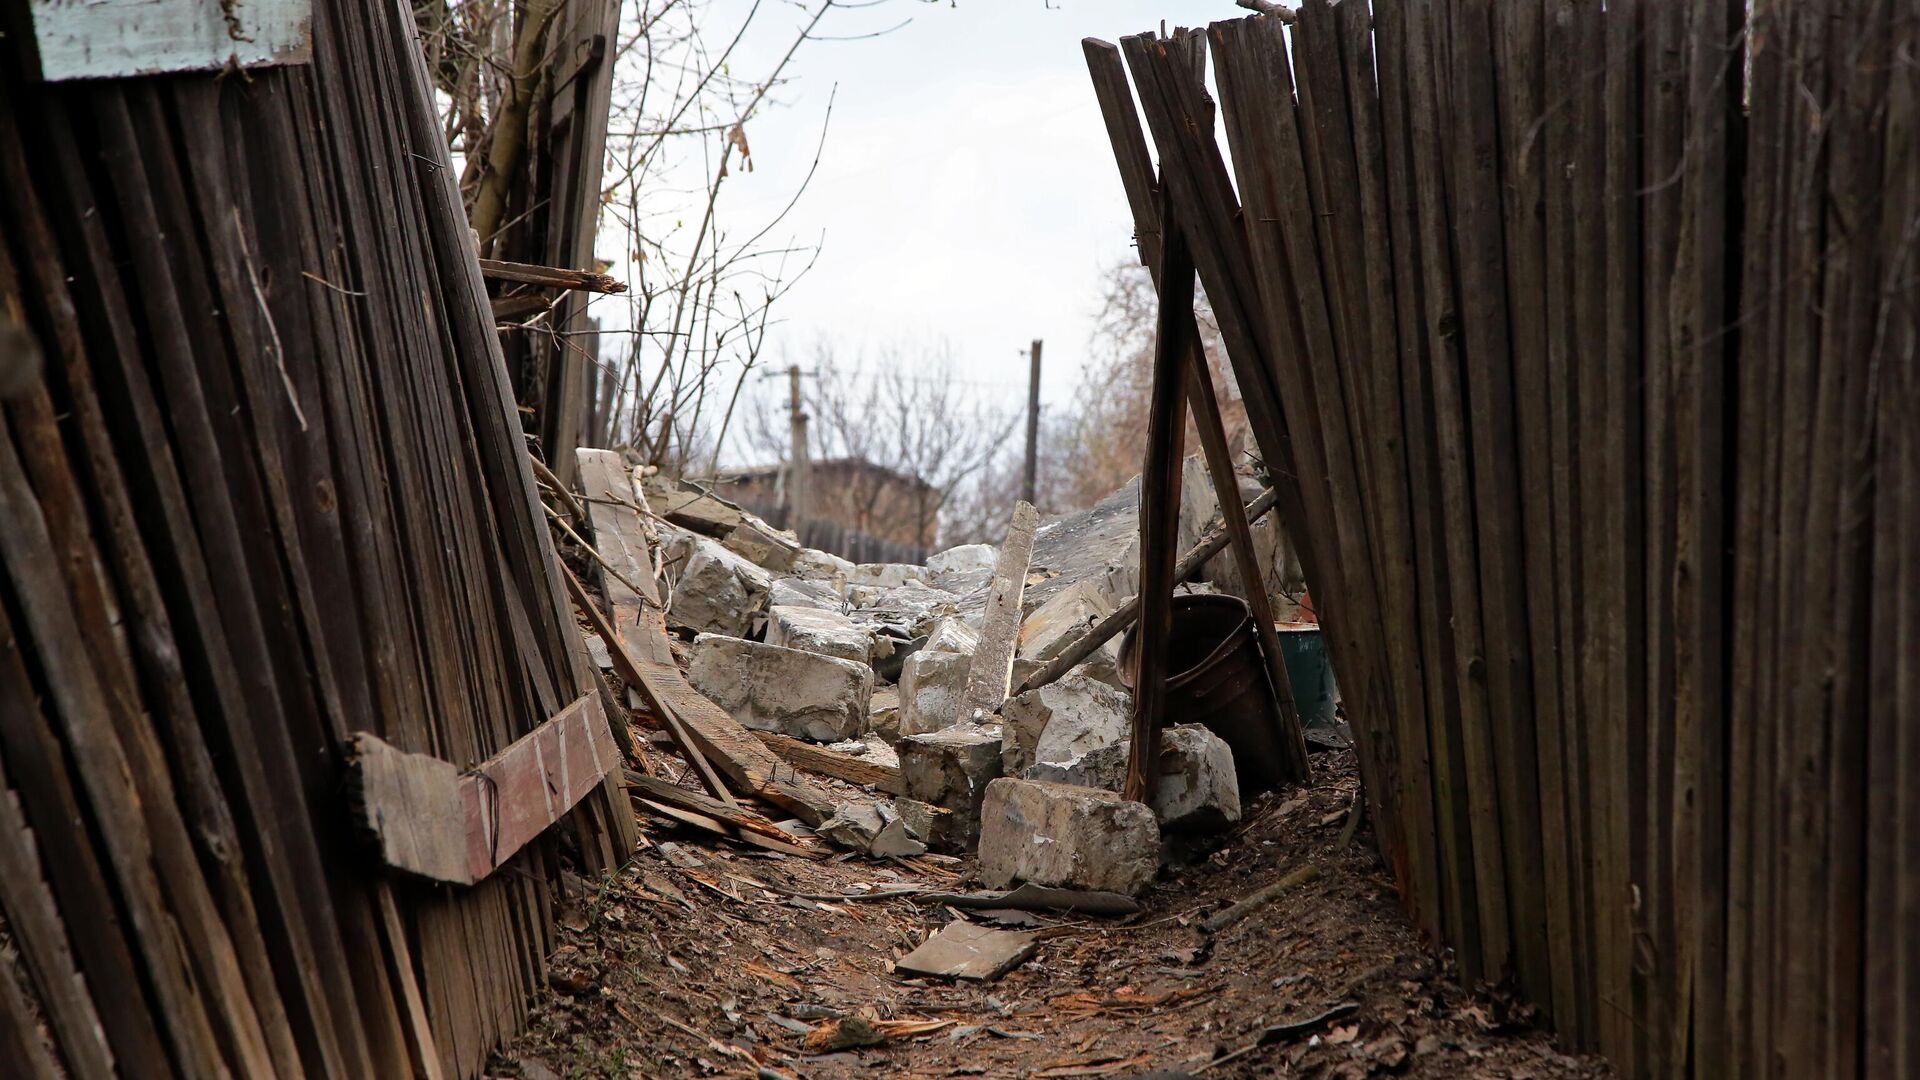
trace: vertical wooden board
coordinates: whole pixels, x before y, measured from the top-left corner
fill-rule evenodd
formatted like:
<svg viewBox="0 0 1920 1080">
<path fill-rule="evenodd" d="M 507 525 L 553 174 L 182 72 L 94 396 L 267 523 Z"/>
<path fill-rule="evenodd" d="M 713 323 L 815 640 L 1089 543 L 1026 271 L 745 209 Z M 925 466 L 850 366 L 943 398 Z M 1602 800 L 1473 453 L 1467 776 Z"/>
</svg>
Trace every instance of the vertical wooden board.
<svg viewBox="0 0 1920 1080">
<path fill-rule="evenodd" d="M 1871 615 L 1867 629 L 1870 652 L 1866 712 L 1866 871 L 1862 934 L 1868 944 L 1861 971 L 1864 989 L 1861 1062 L 1863 1075 L 1907 1075 L 1920 1064 L 1911 1054 L 1907 1029 L 1916 1023 L 1909 1013 L 1920 1001 L 1909 989 L 1920 982 L 1908 969 L 1920 931 L 1908 920 L 1920 912 L 1902 907 L 1920 899 L 1911 883 L 1913 819 L 1906 814 L 1912 776 L 1906 766 L 1914 739 L 1910 693 L 1902 712 L 1902 690 L 1920 641 L 1908 636 L 1915 604 L 1912 568 L 1920 549 L 1912 541 L 1906 510 L 1917 482 L 1907 451 L 1915 442 L 1908 422 L 1916 345 L 1915 319 L 1911 309 L 1885 299 L 1872 352 L 1880 380 L 1876 393 Z M 1916 159 L 1915 74 L 1895 71 L 1888 85 L 1882 176 L 1881 236 L 1903 235 L 1920 223 L 1920 159 Z M 1920 265 L 1911 246 L 1889 253 L 1880 277 L 1884 297 L 1897 295 L 1896 281 L 1910 280 Z M 1915 37 L 1909 26 L 1904 41 Z"/>
<path fill-rule="evenodd" d="M 1652 985 L 1672 980 L 1673 964 L 1646 956 L 1642 920 L 1658 884 L 1641 871 L 1647 864 L 1634 827 L 1642 803 L 1636 797 L 1651 767 L 1665 773 L 1669 762 L 1648 763 L 1645 752 L 1644 652 L 1625 615 L 1644 592 L 1644 531 L 1641 522 L 1641 363 L 1644 350 L 1643 294 L 1646 282 L 1641 243 L 1643 127 L 1639 51 L 1644 46 L 1643 7 L 1630 2 L 1607 5 L 1596 47 L 1603 68 L 1604 156 L 1602 223 L 1606 266 L 1600 377 L 1594 384 L 1601 394 L 1604 437 L 1598 440 L 1603 531 L 1595 537 L 1606 550 L 1603 592 L 1595 599 L 1597 664 L 1607 694 L 1597 701 L 1613 759 L 1606 799 L 1620 915 L 1614 926 L 1625 969 L 1625 1016 L 1633 1046 L 1627 1068 L 1658 1068 L 1648 1056 L 1663 1034 L 1653 1030 L 1648 1003 L 1658 997 Z M 1672 767 L 1682 769 L 1684 758 L 1676 753 Z M 1672 818 L 1684 828 L 1684 815 L 1675 813 Z"/>
<path fill-rule="evenodd" d="M 1478 0 L 1462 0 L 1453 10 L 1451 75 L 1455 126 L 1450 181 L 1454 195 L 1455 242 L 1462 311 L 1465 443 L 1470 458 L 1488 723 L 1500 817 L 1516 976 L 1528 996 L 1549 997 L 1546 927 L 1532 706 L 1531 662 L 1528 647 L 1524 565 L 1501 210 L 1501 186 L 1491 6 Z"/>
<path fill-rule="evenodd" d="M 1661 1062 L 1685 1048 L 1673 1046 L 1672 1028 L 1691 1014 L 1675 981 L 1684 962 L 1676 952 L 1677 861 L 1674 855 L 1675 788 L 1674 679 L 1674 582 L 1675 476 L 1670 304 L 1680 226 L 1680 185 L 1670 182 L 1682 168 L 1685 136 L 1686 69 L 1682 49 L 1685 12 L 1681 5 L 1641 4 L 1636 12 L 1640 27 L 1626 35 L 1609 25 L 1610 49 L 1625 37 L 1641 84 L 1637 103 L 1616 102 L 1617 110 L 1635 109 L 1640 135 L 1638 190 L 1641 325 L 1637 335 L 1641 370 L 1637 397 L 1627 405 L 1640 416 L 1637 476 L 1629 465 L 1629 498 L 1638 509 L 1644 548 L 1636 645 L 1628 657 L 1643 670 L 1641 698 L 1630 702 L 1630 789 L 1637 797 L 1631 809 L 1632 877 L 1642 890 L 1635 922 L 1638 1031 Z"/>
<path fill-rule="evenodd" d="M 1386 148 L 1373 39 L 1367 7 L 1355 0 L 1345 0 L 1335 9 L 1354 149 L 1366 259 L 1366 305 L 1372 326 L 1366 366 L 1371 414 L 1361 425 L 1359 433 L 1373 444 L 1369 452 L 1375 470 L 1370 482 L 1375 503 L 1381 571 L 1380 592 L 1397 725 L 1395 758 L 1399 787 L 1396 797 L 1404 835 L 1402 860 L 1410 874 L 1405 896 L 1423 929 L 1436 937 L 1441 931 L 1441 901 L 1433 811 L 1432 768 L 1416 570 L 1416 543 L 1410 518 L 1406 429 L 1401 399 L 1399 321 L 1395 308 L 1397 277 L 1404 271 L 1395 263 Z"/>
<path fill-rule="evenodd" d="M 1574 954 L 1571 860 L 1576 857 L 1567 828 L 1559 651 L 1556 633 L 1555 547 L 1548 387 L 1545 222 L 1544 12 L 1538 2 L 1497 7 L 1494 12 L 1499 70 L 1502 168 L 1507 196 L 1504 211 L 1516 448 L 1524 551 L 1527 634 L 1532 681 L 1544 901 L 1551 998 L 1541 998 L 1558 1024 L 1575 1018 L 1573 1003 L 1579 995 Z"/>
<path fill-rule="evenodd" d="M 1593 786 L 1587 751 L 1587 711 L 1582 676 L 1579 608 L 1583 530 L 1578 507 L 1584 479 L 1575 457 L 1577 425 L 1575 375 L 1580 337 L 1573 296 L 1587 266 L 1577 245 L 1575 183 L 1580 102 L 1568 98 L 1546 112 L 1542 133 L 1546 163 L 1544 174 L 1548 437 L 1553 496 L 1555 633 L 1560 661 L 1559 677 L 1565 800 L 1570 854 L 1569 879 L 1576 981 L 1583 989 L 1576 1016 L 1561 1018 L 1575 1045 L 1591 1049 L 1597 1042 L 1601 1005 L 1596 974 L 1597 943 L 1591 857 L 1593 841 L 1589 794 Z M 1577 8 L 1570 0 L 1547 0 L 1545 24 L 1545 64 L 1548 72 L 1584 71 L 1575 27 Z"/>
<path fill-rule="evenodd" d="M 1461 286 L 1453 249 L 1448 149 L 1458 133 L 1446 128 L 1438 102 L 1454 98 L 1450 48 L 1444 42 L 1447 11 L 1438 5 L 1408 4 L 1409 73 L 1416 170 L 1427 181 L 1419 185 L 1423 272 L 1425 277 L 1434 438 L 1439 472 L 1439 514 L 1446 552 L 1455 689 L 1459 696 L 1461 758 L 1473 841 L 1472 850 L 1480 939 L 1478 965 L 1462 964 L 1470 979 L 1503 977 L 1511 959 L 1512 936 L 1498 788 L 1486 689 L 1488 670 L 1481 630 L 1480 568 L 1473 533 L 1473 493 L 1464 396 Z"/>
</svg>

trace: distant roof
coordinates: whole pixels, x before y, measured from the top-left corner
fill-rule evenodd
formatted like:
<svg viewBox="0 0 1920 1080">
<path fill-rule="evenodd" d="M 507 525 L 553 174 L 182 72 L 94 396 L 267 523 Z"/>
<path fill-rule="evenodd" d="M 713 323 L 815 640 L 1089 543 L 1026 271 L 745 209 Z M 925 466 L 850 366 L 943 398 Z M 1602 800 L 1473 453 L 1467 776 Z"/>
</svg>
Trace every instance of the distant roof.
<svg viewBox="0 0 1920 1080">
<path fill-rule="evenodd" d="M 811 464 L 811 470 L 859 469 L 882 473 L 906 484 L 931 487 L 926 481 L 914 475 L 880 465 L 863 458 L 853 457 L 815 459 Z M 722 470 L 718 479 L 722 483 L 758 480 L 778 477 L 786 467 L 784 463 Z"/>
</svg>

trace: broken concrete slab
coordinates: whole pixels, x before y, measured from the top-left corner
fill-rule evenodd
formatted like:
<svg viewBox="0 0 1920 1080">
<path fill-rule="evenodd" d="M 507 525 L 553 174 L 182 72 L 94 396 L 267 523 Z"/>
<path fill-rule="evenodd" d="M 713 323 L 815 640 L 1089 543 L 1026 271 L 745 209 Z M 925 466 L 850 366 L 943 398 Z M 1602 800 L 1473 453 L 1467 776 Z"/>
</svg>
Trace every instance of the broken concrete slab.
<svg viewBox="0 0 1920 1080">
<path fill-rule="evenodd" d="M 722 545 L 770 572 L 783 573 L 791 571 L 796 558 L 803 549 L 792 535 L 775 529 L 762 520 L 749 514 L 725 536 Z"/>
<path fill-rule="evenodd" d="M 849 605 L 862 620 L 897 629 L 902 637 L 911 638 L 926 634 L 938 618 L 954 613 L 959 608 L 959 597 L 919 581 L 911 581 L 896 587 L 849 584 L 844 591 Z"/>
<path fill-rule="evenodd" d="M 712 537 L 724 537 L 745 519 L 745 512 L 739 507 L 692 484 L 671 479 L 657 473 L 643 480 L 644 492 L 653 511 L 674 524 Z"/>
<path fill-rule="evenodd" d="M 992 569 L 997 562 L 998 552 L 992 544 L 968 544 L 951 548 L 927 557 L 926 569 L 936 580 L 946 575 Z"/>
<path fill-rule="evenodd" d="M 911 581 L 925 584 L 930 581 L 931 575 L 927 567 L 918 565 L 901 563 L 863 563 L 854 565 L 847 573 L 846 580 L 848 584 L 892 589 L 902 586 Z"/>
<path fill-rule="evenodd" d="M 927 846 L 918 838 L 911 835 L 906 823 L 890 802 L 882 800 L 872 803 L 843 803 L 835 814 L 816 829 L 818 834 L 847 848 L 866 852 L 877 857 L 908 857 L 924 853 Z"/>
<path fill-rule="evenodd" d="M 828 656 L 716 634 L 703 634 L 695 639 L 688 675 L 691 685 L 746 727 L 829 743 L 858 735 L 865 723 L 872 687 L 872 671 L 864 665 Z"/>
<path fill-rule="evenodd" d="M 964 846 L 954 834 L 953 823 L 956 816 L 950 811 L 919 800 L 904 796 L 894 799 L 894 806 L 909 834 L 933 847 L 945 850 L 963 850 Z"/>
<path fill-rule="evenodd" d="M 752 628 L 755 616 L 763 612 L 773 579 L 766 570 L 706 537 L 682 532 L 668 547 L 669 570 L 676 575 L 667 614 L 669 625 L 699 633 L 713 633 L 736 637 L 745 636 Z"/>
<path fill-rule="evenodd" d="M 961 848 L 971 848 L 979 836 L 981 807 L 988 784 L 1001 774 L 1001 733 L 996 726 L 967 724 L 942 730 L 904 736 L 898 746 L 903 784 L 908 797 L 950 810 L 953 819 L 943 832 Z"/>
<path fill-rule="evenodd" d="M 1161 734 L 1158 777 L 1152 804 L 1163 831 L 1216 831 L 1240 820 L 1242 811 L 1231 747 L 1207 728 L 1197 725 L 1182 725 L 1165 729 Z"/>
<path fill-rule="evenodd" d="M 1067 761 L 1036 761 L 1023 772 L 1026 778 L 1118 792 L 1123 789 L 1128 761 L 1130 742 L 1124 738 L 1120 742 L 1095 748 Z"/>
<path fill-rule="evenodd" d="M 874 636 L 872 631 L 859 626 L 839 612 L 810 607 L 777 605 L 769 608 L 766 643 L 837 658 L 865 665 L 871 662 Z"/>
<path fill-rule="evenodd" d="M 809 548 L 802 548 L 794 557 L 790 570 L 791 575 L 804 579 L 830 583 L 836 590 L 843 589 L 855 565 L 851 561 L 830 553 Z"/>
<path fill-rule="evenodd" d="M 934 624 L 921 648 L 928 651 L 956 653 L 971 656 L 977 649 L 980 641 L 978 629 L 963 618 L 955 616 L 942 617 Z"/>
<path fill-rule="evenodd" d="M 1110 580 L 1104 577 L 1088 577 L 1056 591 L 1026 618 L 1021 629 L 1019 657 L 1028 664 L 1036 666 L 1052 659 L 1077 642 L 1085 633 L 1115 610 L 1116 606 Z M 1118 671 L 1120 641 L 1117 635 L 1105 642 L 1074 668 L 1117 687 L 1123 684 Z M 1031 672 L 1031 667 L 1013 680 L 1017 688 Z"/>
<path fill-rule="evenodd" d="M 962 920 L 955 920 L 929 938 L 926 942 L 895 963 L 895 972 L 901 976 L 982 981 L 997 980 L 1030 957 L 1037 946 L 1033 934 L 988 928 Z"/>
<path fill-rule="evenodd" d="M 908 656 L 902 664 L 899 682 L 900 713 L 898 723 L 899 734 L 904 737 L 941 730 L 958 722 L 961 698 L 971 661 L 971 655 L 922 649 Z"/>
<path fill-rule="evenodd" d="M 999 888 L 1018 880 L 1063 887 L 1093 889 L 1139 895 L 1153 879 L 1159 864 L 1160 831 L 1151 809 L 1110 792 L 1052 783 L 1003 777 L 989 783 L 983 803 L 979 852 L 981 880 L 990 887 Z"/>
<path fill-rule="evenodd" d="M 889 743 L 897 741 L 899 734 L 901 695 L 898 686 L 876 686 L 870 698 L 869 708 L 868 731 Z"/>
<path fill-rule="evenodd" d="M 980 643 L 975 652 L 961 704 L 962 715 L 977 720 L 998 712 L 1011 690 L 1011 674 L 1023 619 L 1023 598 L 1038 518 L 1036 507 L 1025 501 L 1017 501 L 1010 516 L 1006 539 L 1001 548 L 980 623 Z"/>
<path fill-rule="evenodd" d="M 1038 762 L 1069 764 L 1096 749 L 1127 742 L 1132 700 L 1127 693 L 1081 673 L 1073 673 L 1049 685 L 1011 698 L 1001 710 L 1004 731 L 1003 770 L 1006 775 L 1019 777 Z"/>
<path fill-rule="evenodd" d="M 794 577 L 780 577 L 773 580 L 768 596 L 768 606 L 808 607 L 839 612 L 845 605 L 844 599 L 830 582 Z"/>
</svg>

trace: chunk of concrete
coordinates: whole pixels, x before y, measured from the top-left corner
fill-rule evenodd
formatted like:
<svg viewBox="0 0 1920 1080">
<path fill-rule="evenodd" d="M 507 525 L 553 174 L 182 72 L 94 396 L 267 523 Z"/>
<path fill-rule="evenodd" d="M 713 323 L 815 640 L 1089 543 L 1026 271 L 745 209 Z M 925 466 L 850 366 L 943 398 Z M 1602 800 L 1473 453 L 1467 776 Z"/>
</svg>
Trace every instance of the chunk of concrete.
<svg viewBox="0 0 1920 1080">
<path fill-rule="evenodd" d="M 954 547 L 927 557 L 926 570 L 936 579 L 944 575 L 981 570 L 991 570 L 997 562 L 997 550 L 992 544 L 970 544 Z"/>
<path fill-rule="evenodd" d="M 1043 663 L 1059 655 L 1116 608 L 1109 581 L 1103 576 L 1083 578 L 1057 591 L 1023 620 L 1018 657 L 1028 662 Z M 1121 685 L 1118 670 L 1121 635 L 1114 635 L 1074 668 L 1114 686 Z"/>
<path fill-rule="evenodd" d="M 950 811 L 916 799 L 901 797 L 894 799 L 894 805 L 909 835 L 934 847 L 950 850 L 963 850 L 964 846 L 954 835 L 953 823 L 955 815 Z"/>
<path fill-rule="evenodd" d="M 1127 693 L 1083 674 L 1071 673 L 1051 684 L 1013 697 L 1001 708 L 1004 731 L 1003 772 L 1010 776 L 1021 776 L 1038 762 L 1069 764 L 1091 751 L 1127 741 L 1132 701 Z"/>
<path fill-rule="evenodd" d="M 782 573 L 791 572 L 796 557 L 802 549 L 795 539 L 751 515 L 745 515 L 742 521 L 728 533 L 722 543 L 728 549 L 771 572 Z"/>
<path fill-rule="evenodd" d="M 966 724 L 938 731 L 904 736 L 898 747 L 903 783 L 907 797 L 952 811 L 952 819 L 946 830 L 947 838 L 959 849 L 971 848 L 979 837 L 981 808 L 988 784 L 1001 774 L 1001 735 L 997 726 Z"/>
<path fill-rule="evenodd" d="M 769 616 L 766 644 L 796 649 L 867 665 L 872 661 L 873 631 L 858 626 L 839 612 L 810 607 L 771 606 Z"/>
<path fill-rule="evenodd" d="M 1196 724 L 1168 728 L 1161 732 L 1158 776 L 1152 805 L 1162 828 L 1169 831 L 1215 831 L 1240 820 L 1242 811 L 1237 780 L 1231 749 L 1226 742 L 1209 730 Z"/>
<path fill-rule="evenodd" d="M 890 743 L 898 739 L 900 718 L 900 692 L 897 686 L 876 686 L 870 698 L 868 728 L 870 732 Z"/>
<path fill-rule="evenodd" d="M 899 563 L 864 563 L 855 565 L 847 574 L 846 581 L 850 584 L 881 587 L 887 589 L 897 588 L 911 581 L 926 584 L 931 576 L 927 567 L 918 565 Z"/>
<path fill-rule="evenodd" d="M 949 616 L 939 619 L 933 626 L 922 649 L 930 651 L 955 653 L 970 656 L 976 651 L 980 640 L 978 629 L 960 617 Z"/>
<path fill-rule="evenodd" d="M 957 653 L 929 651 L 924 648 L 908 656 L 902 664 L 899 682 L 900 715 L 898 728 L 901 737 L 922 734 L 950 727 L 959 721 L 960 704 L 972 660 L 971 656 Z"/>
<path fill-rule="evenodd" d="M 1062 887 L 1104 890 L 1138 896 L 1151 882 L 1159 864 L 1160 832 L 1151 809 L 1111 792 L 1032 780 L 1001 778 L 989 783 L 983 803 L 979 851 L 981 879 L 990 888 L 1001 888 L 1017 880 Z"/>
<path fill-rule="evenodd" d="M 830 583 L 836 590 L 844 588 L 856 564 L 837 555 L 811 548 L 802 548 L 795 555 L 790 570 L 793 575 L 805 579 Z"/>
<path fill-rule="evenodd" d="M 873 803 L 841 803 L 833 816 L 816 828 L 816 833 L 847 848 L 866 852 L 877 857 L 908 857 L 924 853 L 927 849 L 925 844 L 911 833 L 902 817 L 889 801 L 881 800 Z"/>
<path fill-rule="evenodd" d="M 770 588 L 768 599 L 769 606 L 806 607 L 839 612 L 845 604 L 838 591 L 828 582 L 792 577 L 775 578 Z"/>
<path fill-rule="evenodd" d="M 773 580 L 766 570 L 711 540 L 688 532 L 677 538 L 669 550 L 670 565 L 679 564 L 667 617 L 671 625 L 692 631 L 742 637 L 752 628 L 755 616 L 763 611 Z"/>
<path fill-rule="evenodd" d="M 859 735 L 866 722 L 872 686 L 872 671 L 865 665 L 799 650 L 713 634 L 702 634 L 695 640 L 688 673 L 690 683 L 746 727 L 829 743 Z"/>
<path fill-rule="evenodd" d="M 1118 792 L 1123 790 L 1130 751 L 1130 739 L 1095 748 L 1067 761 L 1038 761 L 1024 771 L 1025 778 Z"/>
</svg>

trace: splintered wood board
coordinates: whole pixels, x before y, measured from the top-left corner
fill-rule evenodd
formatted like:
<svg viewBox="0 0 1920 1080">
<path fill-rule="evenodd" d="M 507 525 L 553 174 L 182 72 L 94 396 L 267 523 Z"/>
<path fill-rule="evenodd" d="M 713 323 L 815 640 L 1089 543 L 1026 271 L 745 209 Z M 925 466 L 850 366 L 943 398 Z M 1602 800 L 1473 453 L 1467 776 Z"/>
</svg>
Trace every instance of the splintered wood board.
<svg viewBox="0 0 1920 1080">
<path fill-rule="evenodd" d="M 374 835 L 384 863 L 435 880 L 464 885 L 477 883 L 573 808 L 620 762 L 597 695 L 587 694 L 471 772 L 462 773 L 453 763 L 430 755 L 405 752 L 364 731 L 353 735 L 354 770 L 358 781 L 358 812 L 363 826 Z"/>
</svg>

